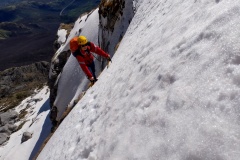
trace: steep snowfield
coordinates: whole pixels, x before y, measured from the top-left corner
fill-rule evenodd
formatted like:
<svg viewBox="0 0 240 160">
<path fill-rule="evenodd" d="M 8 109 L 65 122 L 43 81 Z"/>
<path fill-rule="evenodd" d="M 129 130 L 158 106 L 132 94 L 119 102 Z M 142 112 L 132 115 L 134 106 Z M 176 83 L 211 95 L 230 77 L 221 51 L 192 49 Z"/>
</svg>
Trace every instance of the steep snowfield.
<svg viewBox="0 0 240 160">
<path fill-rule="evenodd" d="M 9 141 L 7 141 L 5 145 L 1 146 L 0 147 L 0 159 L 3 160 L 25 160 L 29 159 L 31 160 L 36 154 L 40 148 L 43 142 L 49 134 L 51 129 L 51 122 L 49 118 L 48 119 L 49 109 L 49 103 L 48 99 L 49 95 L 49 91 L 48 87 L 45 86 L 44 88 L 40 90 L 36 90 L 36 93 L 30 97 L 26 98 L 20 105 L 16 107 L 16 111 L 20 113 L 20 111 L 26 108 L 27 108 L 28 113 L 18 124 L 25 122 L 21 129 L 11 135 Z M 32 138 L 25 142 L 21 143 L 21 139 L 24 132 L 28 132 L 32 133 Z"/>
<path fill-rule="evenodd" d="M 44 87 L 43 89 L 38 91 L 33 95 L 25 99 L 20 105 L 16 107 L 16 111 L 19 112 L 24 109 L 28 106 L 31 106 L 27 109 L 28 113 L 22 121 L 26 121 L 26 122 L 21 129 L 11 135 L 9 140 L 4 146 L 0 146 L 0 159 L 7 160 L 32 160 L 36 155 L 43 143 L 50 133 L 50 130 L 52 126 L 49 117 L 49 91 L 48 87 Z M 70 102 L 76 93 L 79 84 L 79 80 L 83 80 L 80 84 L 79 90 L 80 94 L 88 82 L 85 78 L 85 76 L 81 71 L 78 64 L 74 58 L 71 56 L 68 62 L 71 65 L 66 65 L 63 73 L 66 77 L 60 77 L 65 80 L 60 80 L 59 90 L 60 90 L 59 96 L 62 98 L 56 102 L 64 104 L 62 108 L 62 112 Z M 69 43 L 70 39 L 74 37 L 79 35 L 79 28 L 81 31 L 81 33 L 88 35 L 88 39 L 97 44 L 98 26 L 98 8 L 92 12 L 81 17 L 75 22 L 75 25 L 67 40 L 66 37 L 67 31 L 63 29 L 58 31 L 58 42 L 62 45 L 56 54 L 56 57 L 61 51 L 65 51 L 69 49 Z M 22 134 L 26 131 L 32 133 L 32 138 L 24 143 L 21 143 Z M 76 71 L 74 79 L 69 81 L 72 83 L 66 83 L 66 79 L 68 75 L 74 73 Z M 74 67 L 74 71 L 72 71 L 70 67 Z M 74 89 L 71 85 L 76 86 Z M 61 81 L 65 82 L 61 85 Z M 72 94 L 69 92 L 72 91 Z M 66 71 L 69 70 L 70 72 Z M 87 30 L 90 29 L 90 31 Z M 98 62 L 95 63 L 98 64 Z"/>
<path fill-rule="evenodd" d="M 238 160 L 240 156 L 240 127 L 239 123 L 240 117 L 240 65 L 240 25 L 239 21 L 240 11 L 240 0 L 218 0 L 214 1 L 204 0 L 189 1 L 185 0 L 180 1 L 168 0 L 164 1 L 154 0 L 136 0 L 136 13 L 118 49 L 113 58 L 113 62 L 110 67 L 105 69 L 100 76 L 98 82 L 90 89 L 62 123 L 39 156 L 38 160 L 48 159 L 55 160 L 75 159 L 102 160 L 124 160 L 128 159 L 147 160 L 195 160 L 199 159 L 212 160 Z M 79 70 L 77 65 L 68 68 L 69 62 L 62 73 L 63 78 L 61 84 L 67 86 L 69 80 L 78 85 L 76 81 L 79 77 L 78 73 L 72 70 Z M 62 89 L 60 99 L 69 94 L 70 90 L 78 90 L 70 87 Z"/>
</svg>

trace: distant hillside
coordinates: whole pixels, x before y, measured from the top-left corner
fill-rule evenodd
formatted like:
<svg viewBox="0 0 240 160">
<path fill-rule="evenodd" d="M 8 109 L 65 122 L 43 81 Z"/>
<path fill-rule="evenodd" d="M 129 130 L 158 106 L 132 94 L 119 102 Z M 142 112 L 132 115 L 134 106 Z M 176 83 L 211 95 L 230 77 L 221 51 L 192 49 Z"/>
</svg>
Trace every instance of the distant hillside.
<svg viewBox="0 0 240 160">
<path fill-rule="evenodd" d="M 60 22 L 67 23 L 75 21 L 78 16 L 83 13 L 91 10 L 96 7 L 97 7 L 100 2 L 100 0 L 77 1 L 78 0 L 76 0 L 72 3 L 71 4 L 72 0 L 22 0 L 24 1 L 18 0 L 14 0 L 10 1 L 4 0 L 0 2 L 0 23 L 8 21 L 8 22 L 29 23 L 33 23 L 50 22 L 48 21 L 55 22 Z M 60 18 L 60 12 L 67 6 L 68 6 L 64 11 L 62 16 Z"/>
<path fill-rule="evenodd" d="M 75 21 L 81 13 L 87 12 L 97 7 L 101 0 L 76 1 L 68 7 L 63 11 L 62 16 L 59 15 L 63 8 L 65 8 L 73 0 L 1 0 L 0 3 L 0 57 L 0 71 L 12 67 L 20 66 L 30 64 L 34 62 L 42 60 L 49 61 L 54 53 L 53 48 L 53 43 L 56 37 L 57 30 L 61 22 L 62 23 L 71 23 Z"/>
<path fill-rule="evenodd" d="M 1 0 L 0 2 L 0 6 L 5 6 L 11 4 L 13 4 L 17 2 L 20 2 L 22 0 Z"/>
</svg>

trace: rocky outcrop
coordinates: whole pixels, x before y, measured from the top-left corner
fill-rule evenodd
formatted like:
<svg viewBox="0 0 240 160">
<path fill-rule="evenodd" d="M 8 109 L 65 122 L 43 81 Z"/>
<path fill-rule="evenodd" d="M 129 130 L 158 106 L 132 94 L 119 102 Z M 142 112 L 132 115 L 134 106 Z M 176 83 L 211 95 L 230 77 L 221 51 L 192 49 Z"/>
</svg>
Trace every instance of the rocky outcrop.
<svg viewBox="0 0 240 160">
<path fill-rule="evenodd" d="M 62 51 L 54 61 L 52 61 L 51 66 L 50 73 L 48 81 L 48 85 L 50 89 L 50 98 L 49 96 L 50 102 L 50 106 L 52 109 L 53 105 L 53 104 L 57 95 L 58 80 L 60 76 L 60 72 L 61 73 L 63 68 L 67 61 L 69 56 L 70 56 L 71 52 L 69 51 Z"/>
<path fill-rule="evenodd" d="M 99 6 L 99 20 L 100 18 L 99 42 L 100 46 L 106 51 L 113 55 L 115 51 L 115 49 L 117 45 L 121 40 L 125 33 L 131 21 L 134 14 L 134 12 L 133 1 L 121 0 L 102 0 Z"/>
<path fill-rule="evenodd" d="M 20 103 L 24 99 L 32 94 L 36 88 L 42 87 L 43 85 L 47 83 L 48 76 L 50 65 L 47 61 L 43 61 L 41 62 L 37 62 L 30 65 L 19 67 L 10 68 L 1 72 L 0 73 L 0 145 L 4 144 L 9 138 L 12 133 L 18 130 L 19 126 L 15 125 L 15 123 L 24 117 L 22 112 L 20 114 L 13 110 L 12 109 Z M 28 103 L 40 101 L 42 99 L 31 99 Z"/>
<path fill-rule="evenodd" d="M 55 58 L 57 59 L 52 60 L 51 65 L 49 77 L 48 81 L 48 85 L 50 89 L 50 106 L 52 109 L 53 105 L 53 104 L 57 95 L 57 88 L 58 80 L 60 76 L 60 72 L 61 73 L 63 68 L 67 61 L 71 53 L 69 49 L 68 51 L 63 51 Z M 74 26 L 74 23 L 68 24 L 61 23 L 58 30 L 64 29 L 67 31 L 66 40 L 71 31 Z M 58 37 L 56 37 L 56 39 L 54 42 L 54 51 L 57 52 L 57 50 L 61 47 L 59 46 L 63 45 L 58 42 Z"/>
<path fill-rule="evenodd" d="M 107 23 L 103 26 L 106 30 L 113 32 L 115 24 L 118 20 L 123 14 L 123 10 L 125 7 L 125 0 L 110 0 L 112 1 L 106 0 L 102 0 L 99 7 L 99 15 L 107 19 Z"/>
<path fill-rule="evenodd" d="M 28 132 L 24 132 L 22 136 L 21 143 L 22 143 L 32 138 L 32 133 Z"/>
<path fill-rule="evenodd" d="M 11 134 L 17 130 L 18 126 L 17 126 L 14 124 L 18 119 L 19 114 L 16 111 L 10 110 L 8 112 L 0 113 L 0 145 L 1 145 L 8 140 Z"/>
<path fill-rule="evenodd" d="M 0 91 L 0 97 L 2 98 L 7 96 L 11 93 L 15 92 L 15 91 L 20 89 L 24 87 L 27 82 L 31 82 L 35 81 L 42 82 L 46 82 L 47 77 L 49 69 L 49 63 L 45 61 L 41 62 L 37 62 L 31 65 L 24 66 L 20 67 L 16 67 L 5 70 L 1 72 L 0 73 L 0 82 L 1 86 Z"/>
<path fill-rule="evenodd" d="M 67 32 L 66 39 L 68 37 L 71 31 L 74 26 L 74 24 L 73 23 L 69 24 L 61 23 L 58 30 L 63 29 L 65 29 Z M 55 52 L 59 49 L 62 44 L 59 42 L 58 41 L 58 37 L 56 37 L 56 41 L 55 39 L 53 46 L 54 46 L 54 52 Z"/>
<path fill-rule="evenodd" d="M 12 103 L 18 100 L 20 101 L 26 97 L 24 96 L 28 96 L 28 92 L 30 95 L 32 90 L 32 92 L 38 87 L 44 86 L 42 85 L 47 82 L 47 79 L 49 71 L 50 65 L 48 62 L 43 61 L 41 62 L 37 62 L 31 65 L 24 66 L 11 68 L 0 72 L 0 112 L 7 111 L 8 107 L 12 108 L 11 104 L 16 106 L 16 103 Z"/>
<path fill-rule="evenodd" d="M 0 113 L 1 124 L 0 125 L 2 126 L 8 124 L 14 124 L 15 123 L 17 118 L 18 118 L 18 113 L 16 111 L 10 110 L 10 111 L 2 113 Z"/>
<path fill-rule="evenodd" d="M 0 144 L 1 146 L 4 142 L 8 141 L 8 140 L 10 137 L 8 134 L 4 133 L 0 133 Z"/>
</svg>

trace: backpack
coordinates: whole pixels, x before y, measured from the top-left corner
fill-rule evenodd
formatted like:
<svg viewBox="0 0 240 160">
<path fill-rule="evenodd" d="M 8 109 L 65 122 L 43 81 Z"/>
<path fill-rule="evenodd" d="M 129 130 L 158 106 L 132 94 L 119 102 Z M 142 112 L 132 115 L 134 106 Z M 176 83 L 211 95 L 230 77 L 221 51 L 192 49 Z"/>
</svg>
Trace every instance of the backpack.
<svg viewBox="0 0 240 160">
<path fill-rule="evenodd" d="M 70 49 L 72 53 L 76 51 L 78 48 L 78 37 L 75 37 L 71 39 L 70 44 Z"/>
</svg>

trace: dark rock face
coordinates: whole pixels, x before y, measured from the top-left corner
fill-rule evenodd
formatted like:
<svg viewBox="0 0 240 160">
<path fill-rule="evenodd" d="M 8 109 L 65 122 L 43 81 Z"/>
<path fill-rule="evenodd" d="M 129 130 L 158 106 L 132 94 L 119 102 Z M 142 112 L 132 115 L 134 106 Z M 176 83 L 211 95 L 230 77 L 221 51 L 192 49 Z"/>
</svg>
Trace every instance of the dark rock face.
<svg viewBox="0 0 240 160">
<path fill-rule="evenodd" d="M 68 51 L 64 51 L 60 53 L 56 59 L 51 62 L 51 67 L 49 73 L 48 85 L 50 89 L 50 107 L 53 108 L 53 104 L 57 95 L 57 86 L 59 77 L 61 72 L 69 57 L 71 53 L 69 49 Z M 67 24 L 61 23 L 58 30 L 63 29 L 67 30 L 67 38 L 74 25 L 72 24 Z M 54 42 L 54 48 L 55 52 L 58 50 L 61 45 L 57 40 L 58 38 L 57 36 L 56 39 Z"/>
<path fill-rule="evenodd" d="M 134 10 L 133 3 L 132 1 L 120 0 L 112 0 L 110 1 L 106 0 L 102 0 L 99 6 L 99 18 L 100 23 L 99 28 L 100 28 L 99 32 L 99 36 L 101 37 L 100 45 L 104 50 L 108 52 L 113 56 L 116 47 L 121 40 L 125 33 L 131 21 L 134 14 Z M 113 33 L 114 33 L 114 40 L 113 37 Z M 116 33 L 115 33 L 113 32 L 117 31 Z"/>
<path fill-rule="evenodd" d="M 113 32 L 115 23 L 116 23 L 123 14 L 123 10 L 125 7 L 125 0 L 114 0 L 110 1 L 106 0 L 102 0 L 99 7 L 99 15 L 104 16 L 102 17 L 107 18 L 107 22 L 105 26 L 104 26 L 106 30 Z"/>
<path fill-rule="evenodd" d="M 52 109 L 53 105 L 53 104 L 57 95 L 58 80 L 61 72 L 68 59 L 69 55 L 70 57 L 71 52 L 69 51 L 63 51 L 65 52 L 61 52 L 55 61 L 52 62 L 51 66 L 52 66 L 50 70 L 50 75 L 48 81 L 48 85 L 50 89 L 50 106 Z"/>
</svg>

